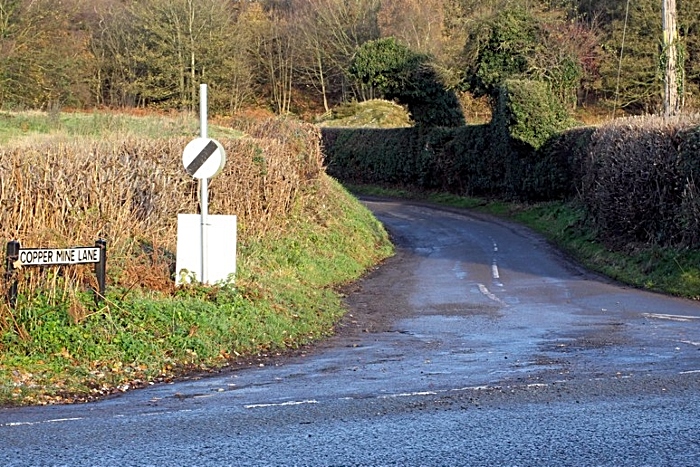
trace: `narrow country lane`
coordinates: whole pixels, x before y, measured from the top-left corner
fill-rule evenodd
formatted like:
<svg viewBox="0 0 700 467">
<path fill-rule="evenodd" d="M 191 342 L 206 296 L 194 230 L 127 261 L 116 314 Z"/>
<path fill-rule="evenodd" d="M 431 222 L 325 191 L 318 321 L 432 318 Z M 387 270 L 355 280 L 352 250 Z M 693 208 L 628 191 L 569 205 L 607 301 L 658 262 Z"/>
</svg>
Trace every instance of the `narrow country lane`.
<svg viewBox="0 0 700 467">
<path fill-rule="evenodd" d="M 463 211 L 441 209 L 400 201 L 368 200 L 364 201 L 396 239 L 398 254 L 347 292 L 348 313 L 336 337 L 292 357 L 262 361 L 259 365 L 171 384 L 156 385 L 96 403 L 72 406 L 0 409 L 0 466 L 193 465 L 344 465 L 696 466 L 700 455 L 700 303 L 657 295 L 617 285 L 574 266 L 532 232 L 518 226 Z"/>
</svg>

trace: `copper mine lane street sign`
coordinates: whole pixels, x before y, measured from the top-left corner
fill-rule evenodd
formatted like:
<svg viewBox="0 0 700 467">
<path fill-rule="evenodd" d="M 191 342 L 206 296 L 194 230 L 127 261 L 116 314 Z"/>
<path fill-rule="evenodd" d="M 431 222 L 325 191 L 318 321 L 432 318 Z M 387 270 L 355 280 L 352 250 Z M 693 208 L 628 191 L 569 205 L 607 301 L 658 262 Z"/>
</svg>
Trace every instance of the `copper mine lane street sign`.
<svg viewBox="0 0 700 467">
<path fill-rule="evenodd" d="M 74 248 L 61 249 L 51 248 L 44 248 L 20 249 L 18 256 L 19 264 L 23 266 L 67 265 L 74 264 L 99 263 L 101 259 L 101 249 L 98 247 L 78 247 Z"/>
</svg>

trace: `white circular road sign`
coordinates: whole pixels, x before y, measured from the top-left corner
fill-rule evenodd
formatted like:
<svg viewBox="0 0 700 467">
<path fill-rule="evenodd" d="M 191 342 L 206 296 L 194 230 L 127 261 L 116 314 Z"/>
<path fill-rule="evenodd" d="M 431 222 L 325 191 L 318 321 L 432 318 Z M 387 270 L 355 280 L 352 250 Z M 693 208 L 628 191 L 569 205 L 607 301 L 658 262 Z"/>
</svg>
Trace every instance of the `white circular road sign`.
<svg viewBox="0 0 700 467">
<path fill-rule="evenodd" d="M 217 141 L 213 139 L 200 137 L 193 140 L 185 146 L 182 158 L 183 164 L 188 174 L 197 179 L 207 179 L 212 177 L 219 173 L 225 164 L 225 151 L 222 145 Z"/>
</svg>

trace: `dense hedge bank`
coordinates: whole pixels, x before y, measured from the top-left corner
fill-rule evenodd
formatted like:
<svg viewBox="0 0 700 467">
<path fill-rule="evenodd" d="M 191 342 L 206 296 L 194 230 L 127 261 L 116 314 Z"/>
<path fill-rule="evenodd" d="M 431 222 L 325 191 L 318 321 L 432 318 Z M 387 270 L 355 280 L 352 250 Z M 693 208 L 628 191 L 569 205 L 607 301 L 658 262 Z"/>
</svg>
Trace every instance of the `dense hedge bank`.
<svg viewBox="0 0 700 467">
<path fill-rule="evenodd" d="M 616 242 L 625 243 L 645 243 L 666 246 L 675 245 L 693 247 L 700 246 L 700 193 L 697 188 L 700 181 L 700 116 L 665 121 L 660 116 L 619 120 L 599 128 L 592 134 L 581 171 L 580 196 L 599 229 Z"/>
<path fill-rule="evenodd" d="M 558 164 L 543 163 L 537 155 L 537 150 L 554 135 L 573 125 L 566 112 L 541 83 L 527 81 L 509 80 L 502 86 L 494 110 L 494 118 L 490 124 L 465 126 L 456 128 L 418 126 L 398 129 L 351 129 L 323 128 L 323 135 L 328 173 L 347 182 L 400 186 L 431 190 L 435 189 L 466 195 L 537 199 L 565 194 L 572 181 L 560 179 L 567 174 Z"/>
<path fill-rule="evenodd" d="M 535 83 L 512 81 L 502 87 L 491 123 L 457 128 L 435 128 L 417 127 L 392 130 L 366 129 L 323 129 L 323 139 L 328 173 L 345 182 L 443 191 L 466 196 L 482 196 L 524 201 L 577 200 L 582 202 L 594 226 L 605 240 L 617 245 L 635 243 L 669 246 L 700 247 L 700 115 L 671 119 L 643 117 L 621 119 L 596 127 L 574 127 L 564 111 Z"/>
</svg>

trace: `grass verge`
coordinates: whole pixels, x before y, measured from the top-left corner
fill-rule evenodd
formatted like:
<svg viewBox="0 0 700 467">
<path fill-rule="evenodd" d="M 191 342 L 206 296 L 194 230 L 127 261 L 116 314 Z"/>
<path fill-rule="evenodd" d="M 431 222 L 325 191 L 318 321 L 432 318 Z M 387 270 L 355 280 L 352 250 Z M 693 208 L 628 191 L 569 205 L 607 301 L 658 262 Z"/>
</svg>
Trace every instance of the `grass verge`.
<svg viewBox="0 0 700 467">
<path fill-rule="evenodd" d="M 0 405 L 46 404 L 85 401 L 195 372 L 217 371 L 236 362 L 297 348 L 329 334 L 344 311 L 336 288 L 359 277 L 366 269 L 392 254 L 392 246 L 385 231 L 369 212 L 335 181 L 326 178 L 316 194 L 313 212 L 295 212 L 278 233 L 239 244 L 237 283 L 215 287 L 183 287 L 173 296 L 137 291 L 110 289 L 104 305 L 77 323 L 70 319 L 69 305 L 48 301 L 40 295 L 16 308 L 21 312 L 4 313 L 13 320 L 1 328 L 8 330 L 0 335 Z M 82 302 L 88 308 L 92 299 L 87 293 Z"/>
</svg>

